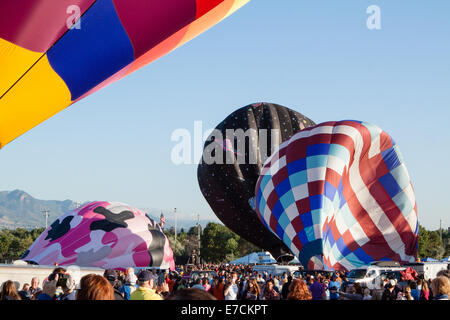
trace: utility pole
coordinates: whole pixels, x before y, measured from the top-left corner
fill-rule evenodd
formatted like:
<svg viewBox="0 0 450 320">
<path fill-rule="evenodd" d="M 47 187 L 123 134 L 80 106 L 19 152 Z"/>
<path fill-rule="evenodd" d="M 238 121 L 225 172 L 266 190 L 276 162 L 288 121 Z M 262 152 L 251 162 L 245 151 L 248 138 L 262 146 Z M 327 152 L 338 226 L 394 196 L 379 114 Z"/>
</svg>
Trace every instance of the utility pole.
<svg viewBox="0 0 450 320">
<path fill-rule="evenodd" d="M 200 227 L 199 218 L 199 214 L 197 214 L 197 225 L 198 241 L 198 256 L 200 261 L 201 252 L 200 249 L 201 245 L 200 236 L 201 238 Z"/>
<path fill-rule="evenodd" d="M 41 211 L 45 216 L 46 221 L 45 223 L 45 227 L 47 230 L 48 226 L 48 219 L 49 213 L 50 211 L 46 208 L 44 209 L 41 210 Z"/>
<path fill-rule="evenodd" d="M 442 221 L 440 218 L 440 226 L 439 230 L 441 242 L 443 243 L 442 232 Z M 444 247 L 445 249 L 445 244 Z"/>
<path fill-rule="evenodd" d="M 175 222 L 175 242 L 177 242 L 177 208 L 174 208 Z"/>
</svg>

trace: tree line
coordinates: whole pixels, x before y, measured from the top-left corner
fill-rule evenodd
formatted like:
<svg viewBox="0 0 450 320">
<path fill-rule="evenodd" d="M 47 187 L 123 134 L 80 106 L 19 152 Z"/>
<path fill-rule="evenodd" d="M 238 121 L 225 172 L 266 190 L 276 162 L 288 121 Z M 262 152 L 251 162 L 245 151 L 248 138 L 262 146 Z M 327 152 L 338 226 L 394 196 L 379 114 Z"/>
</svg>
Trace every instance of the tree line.
<svg viewBox="0 0 450 320">
<path fill-rule="evenodd" d="M 177 264 L 184 264 L 188 262 L 193 250 L 199 251 L 203 262 L 208 262 L 217 263 L 228 262 L 256 251 L 262 250 L 236 234 L 226 227 L 217 223 L 209 222 L 204 229 L 200 226 L 193 226 L 187 231 L 182 228 L 177 232 L 177 236 L 175 241 L 175 231 L 173 227 L 164 229 L 164 232 L 168 238 Z M 20 258 L 25 252 L 44 230 L 44 228 L 38 228 L 30 230 L 22 228 L 12 229 L 4 229 L 0 230 L 0 263 L 9 263 Z M 446 230 L 442 230 L 442 241 L 439 230 L 433 231 L 426 230 L 423 226 L 419 226 L 418 257 L 422 259 L 428 257 L 439 260 L 450 255 L 450 233 Z"/>
</svg>

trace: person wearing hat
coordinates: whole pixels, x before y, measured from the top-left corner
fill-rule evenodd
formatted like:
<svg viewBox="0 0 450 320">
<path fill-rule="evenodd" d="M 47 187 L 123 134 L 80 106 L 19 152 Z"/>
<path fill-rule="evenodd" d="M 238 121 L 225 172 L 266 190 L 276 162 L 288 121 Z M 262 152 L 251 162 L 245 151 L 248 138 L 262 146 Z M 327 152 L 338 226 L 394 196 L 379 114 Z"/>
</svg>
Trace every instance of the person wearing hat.
<svg viewBox="0 0 450 320">
<path fill-rule="evenodd" d="M 117 271 L 113 269 L 112 269 L 105 270 L 104 275 L 104 276 L 110 283 L 114 289 L 114 296 L 115 300 L 124 300 L 124 298 L 123 294 L 119 291 L 117 287 L 119 275 Z"/>
<path fill-rule="evenodd" d="M 71 275 L 68 275 L 68 276 L 64 282 L 65 283 L 61 285 L 62 292 L 63 291 L 61 295 L 58 296 L 58 300 L 63 300 L 61 301 L 70 300 L 76 300 L 76 294 L 74 290 L 76 285 L 75 281 Z"/>
<path fill-rule="evenodd" d="M 162 300 L 161 296 L 153 289 L 154 285 L 154 279 L 151 271 L 145 270 L 141 270 L 137 276 L 138 280 L 137 283 L 138 287 L 130 296 L 130 300 Z"/>
<path fill-rule="evenodd" d="M 119 288 L 119 290 L 124 296 L 125 300 L 130 300 L 130 295 L 135 291 L 137 287 L 136 282 L 137 282 L 137 278 L 134 272 L 134 268 L 128 268 L 127 271 L 125 279 L 125 283 Z"/>
</svg>

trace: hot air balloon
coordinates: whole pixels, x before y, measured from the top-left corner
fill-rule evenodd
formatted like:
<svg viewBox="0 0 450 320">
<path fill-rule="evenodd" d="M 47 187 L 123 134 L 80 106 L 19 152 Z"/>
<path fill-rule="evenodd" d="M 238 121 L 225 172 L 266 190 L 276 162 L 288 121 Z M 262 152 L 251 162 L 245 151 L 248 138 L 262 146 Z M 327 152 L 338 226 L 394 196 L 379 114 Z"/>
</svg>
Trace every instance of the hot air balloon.
<svg viewBox="0 0 450 320">
<path fill-rule="evenodd" d="M 296 111 L 276 104 L 266 103 L 259 103 L 243 107 L 235 111 L 219 124 L 205 143 L 203 156 L 198 168 L 198 181 L 202 193 L 218 218 L 229 228 L 243 238 L 257 246 L 270 252 L 274 258 L 280 261 L 288 261 L 293 259 L 292 253 L 281 241 L 266 229 L 258 219 L 253 208 L 254 191 L 264 160 L 270 155 L 272 151 L 277 149 L 280 143 L 288 139 L 294 134 L 305 128 L 312 126 L 314 122 Z"/>
<path fill-rule="evenodd" d="M 0 148 L 19 136 L 70 105 L 115 81 L 120 79 L 174 50 L 224 19 L 250 0 L 51 0 L 0 0 Z"/>
<path fill-rule="evenodd" d="M 282 240 L 308 269 L 349 270 L 378 261 L 414 262 L 417 256 L 418 236 L 418 226 L 417 209 L 413 187 L 406 167 L 398 147 L 390 136 L 378 127 L 369 123 L 354 121 L 325 122 L 295 134 L 292 138 L 280 145 L 279 149 L 265 162 L 255 190 L 256 202 L 256 213 L 263 224 Z"/>
<path fill-rule="evenodd" d="M 38 238 L 25 253 L 21 259 L 33 264 L 46 265 L 76 265 L 82 267 L 118 268 L 137 267 L 157 267 L 174 270 L 175 265 L 173 257 L 173 253 L 168 240 L 157 223 L 142 211 L 119 202 L 92 202 L 64 214 L 51 224 Z"/>
</svg>

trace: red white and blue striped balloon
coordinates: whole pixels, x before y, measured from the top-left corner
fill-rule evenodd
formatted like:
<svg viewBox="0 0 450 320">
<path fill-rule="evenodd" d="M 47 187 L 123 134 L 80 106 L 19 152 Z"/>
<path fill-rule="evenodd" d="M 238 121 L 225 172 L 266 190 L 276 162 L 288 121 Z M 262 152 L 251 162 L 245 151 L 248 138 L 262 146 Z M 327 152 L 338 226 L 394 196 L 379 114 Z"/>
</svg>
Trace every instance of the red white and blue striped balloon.
<svg viewBox="0 0 450 320">
<path fill-rule="evenodd" d="M 303 130 L 281 144 L 279 148 L 265 163 L 256 187 L 255 196 L 256 211 L 263 224 L 282 240 L 308 269 L 349 270 L 380 260 L 406 262 L 414 262 L 417 256 L 418 236 L 418 228 L 417 210 L 414 191 L 408 172 L 398 148 L 392 138 L 378 127 L 369 123 L 354 121 L 340 121 L 323 123 Z"/>
</svg>

